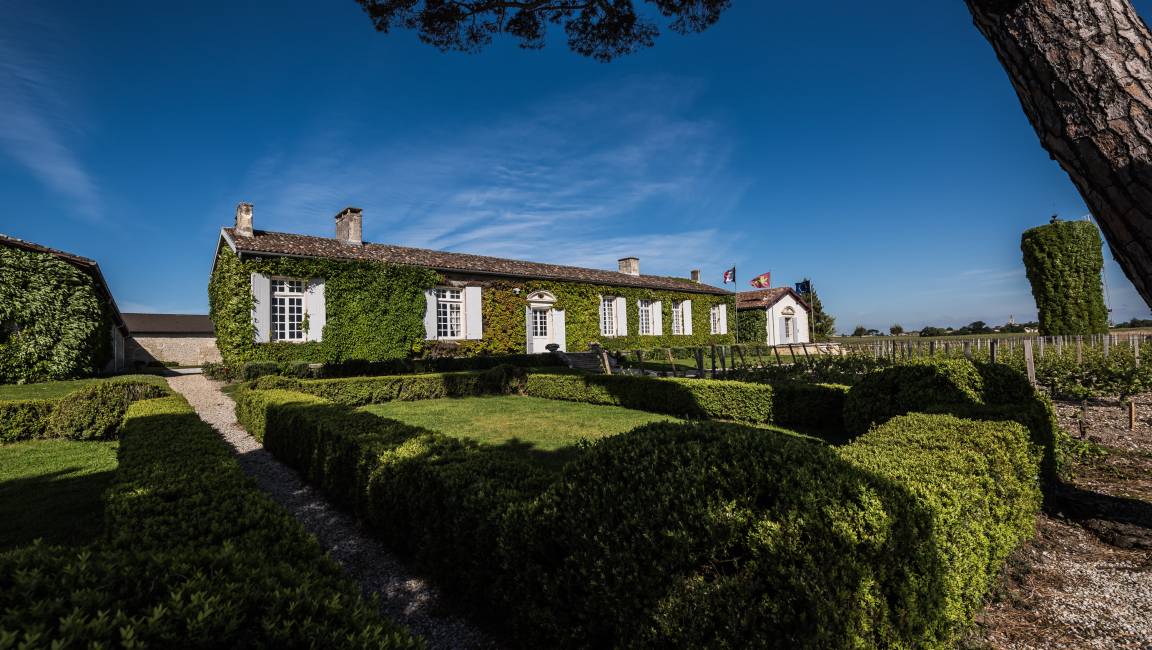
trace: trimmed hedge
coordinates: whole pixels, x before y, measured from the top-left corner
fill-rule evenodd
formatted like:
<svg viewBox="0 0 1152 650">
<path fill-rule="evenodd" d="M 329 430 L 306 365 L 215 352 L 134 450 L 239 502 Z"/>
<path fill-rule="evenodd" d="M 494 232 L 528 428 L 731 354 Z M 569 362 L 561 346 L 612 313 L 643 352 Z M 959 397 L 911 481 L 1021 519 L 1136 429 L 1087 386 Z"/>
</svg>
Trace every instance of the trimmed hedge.
<svg viewBox="0 0 1152 650">
<path fill-rule="evenodd" d="M 1103 245 L 1098 227 L 1089 221 L 1058 221 L 1027 230 L 1021 236 L 1021 249 L 1026 270 L 1036 304 L 1041 334 L 1045 336 L 1103 334 L 1108 333 L 1108 315 L 1101 280 L 1104 260 L 1102 252 Z"/>
<path fill-rule="evenodd" d="M 491 604 L 493 614 L 500 612 L 490 590 L 496 591 L 500 562 L 498 537 L 504 512 L 514 503 L 522 502 L 544 491 L 552 476 L 521 457 L 499 450 L 331 403 L 320 397 L 284 390 L 255 390 L 243 388 L 236 393 L 238 421 L 250 432 L 260 431 L 266 448 L 282 461 L 298 470 L 306 480 L 322 489 L 335 503 L 360 515 L 390 546 L 413 557 L 420 566 L 464 600 L 480 610 Z"/>
<path fill-rule="evenodd" d="M 129 405 L 134 401 L 167 395 L 169 391 L 161 378 L 156 382 L 136 379 L 126 380 L 111 379 L 82 387 L 60 399 L 50 400 L 34 400 L 0 401 L 0 444 L 35 438 L 63 438 L 81 440 L 107 439 L 113 436 Z"/>
<path fill-rule="evenodd" d="M 581 375 L 529 374 L 524 391 L 526 395 L 552 399 L 618 406 L 690 418 L 710 418 L 752 423 L 773 423 L 773 391 L 770 386 L 740 382 L 718 380 L 639 377 L 626 375 Z"/>
<path fill-rule="evenodd" d="M 106 532 L 101 542 L 83 550 L 37 545 L 0 555 L 0 646 L 152 647 L 315 647 L 412 648 L 422 644 L 381 617 L 295 520 L 255 487 L 240 469 L 230 449 L 180 396 L 137 402 L 130 407 L 123 423 L 118 474 L 106 497 Z"/>
<path fill-rule="evenodd" d="M 364 518 L 392 548 L 413 558 L 465 604 L 505 626 L 511 639 L 526 647 L 744 647 L 757 641 L 789 647 L 947 647 L 970 621 L 1004 558 L 1029 532 L 1039 503 L 1036 451 L 1018 423 L 969 421 L 946 415 L 912 415 L 892 419 L 841 450 L 799 437 L 726 423 L 654 424 L 593 443 L 557 477 L 546 476 L 527 462 L 488 448 L 287 391 L 239 391 L 238 419 L 248 428 L 263 430 L 268 449 Z"/>
<path fill-rule="evenodd" d="M 1058 464 L 1055 441 L 1058 428 L 1051 402 L 1032 388 L 1024 375 L 1005 365 L 970 361 L 966 359 L 935 358 L 914 360 L 873 373 L 849 390 L 844 412 L 845 425 L 849 433 L 858 434 L 895 416 L 914 412 L 950 413 L 964 418 L 1019 422 L 1028 428 L 1033 443 L 1044 450 L 1044 476 L 1053 476 Z"/>
<path fill-rule="evenodd" d="M 810 430 L 840 433 L 843 426 L 843 412 L 850 387 L 836 384 L 813 384 L 801 382 L 782 382 L 772 384 L 774 409 L 774 423 L 781 426 L 805 431 Z"/>
<path fill-rule="evenodd" d="M 19 400 L 15 401 L 0 401 L 0 444 L 15 442 L 22 440 L 45 437 L 47 429 L 47 421 L 56 403 L 56 400 Z"/>
</svg>

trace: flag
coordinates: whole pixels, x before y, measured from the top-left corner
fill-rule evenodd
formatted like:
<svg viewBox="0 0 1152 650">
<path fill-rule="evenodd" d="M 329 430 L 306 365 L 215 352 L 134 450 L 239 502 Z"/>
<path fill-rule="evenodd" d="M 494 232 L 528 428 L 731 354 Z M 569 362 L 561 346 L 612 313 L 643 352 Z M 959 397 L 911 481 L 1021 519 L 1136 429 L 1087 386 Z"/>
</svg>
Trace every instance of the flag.
<svg viewBox="0 0 1152 650">
<path fill-rule="evenodd" d="M 809 280 L 806 280 L 795 284 L 795 289 L 799 294 L 805 295 L 811 293 L 811 285 Z"/>
<path fill-rule="evenodd" d="M 730 282 L 735 282 L 735 275 L 736 271 L 735 267 L 725 271 L 723 277 L 723 283 L 726 284 Z"/>
<path fill-rule="evenodd" d="M 750 285 L 755 288 L 764 289 L 771 287 L 771 275 L 769 271 L 768 273 L 764 273 L 754 278 L 750 281 Z"/>
</svg>

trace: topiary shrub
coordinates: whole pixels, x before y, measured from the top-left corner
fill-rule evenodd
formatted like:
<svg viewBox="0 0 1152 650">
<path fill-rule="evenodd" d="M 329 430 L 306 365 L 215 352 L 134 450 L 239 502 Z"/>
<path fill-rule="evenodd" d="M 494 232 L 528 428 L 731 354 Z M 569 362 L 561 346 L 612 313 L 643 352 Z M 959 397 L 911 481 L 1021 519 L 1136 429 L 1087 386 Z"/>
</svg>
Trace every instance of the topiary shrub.
<svg viewBox="0 0 1152 650">
<path fill-rule="evenodd" d="M 1108 318 L 1102 290 L 1101 275 L 1103 268 L 1102 241 L 1097 227 L 1089 221 L 1075 221 L 1069 222 L 1057 220 L 1050 224 L 1026 230 L 1022 235 L 1021 246 L 1025 266 L 1039 314 L 1040 332 L 1045 335 L 1079 335 L 1108 333 Z"/>
<path fill-rule="evenodd" d="M 47 434 L 48 421 L 53 409 L 55 402 L 51 400 L 19 400 L 17 401 L 0 401 L 0 444 L 43 437 Z"/>
<path fill-rule="evenodd" d="M 796 381 L 773 383 L 773 423 L 781 426 L 803 431 L 839 434 L 843 426 L 843 415 L 849 387 L 835 384 L 813 384 Z"/>
<path fill-rule="evenodd" d="M 107 381 L 84 387 L 57 401 L 46 421 L 45 437 L 81 440 L 99 440 L 113 437 L 129 405 L 134 401 L 159 397 L 169 394 L 166 389 L 154 384 L 144 383 Z"/>
<path fill-rule="evenodd" d="M 206 378 L 218 381 L 223 381 L 229 382 L 237 380 L 237 373 L 230 365 L 222 363 L 209 362 L 202 364 L 202 373 Z"/>
<path fill-rule="evenodd" d="M 983 378 L 972 362 L 965 359 L 919 359 L 873 373 L 850 389 L 844 408 L 844 423 L 849 433 L 861 434 L 871 426 L 900 414 L 950 406 L 969 407 L 983 404 L 984 385 Z"/>
</svg>

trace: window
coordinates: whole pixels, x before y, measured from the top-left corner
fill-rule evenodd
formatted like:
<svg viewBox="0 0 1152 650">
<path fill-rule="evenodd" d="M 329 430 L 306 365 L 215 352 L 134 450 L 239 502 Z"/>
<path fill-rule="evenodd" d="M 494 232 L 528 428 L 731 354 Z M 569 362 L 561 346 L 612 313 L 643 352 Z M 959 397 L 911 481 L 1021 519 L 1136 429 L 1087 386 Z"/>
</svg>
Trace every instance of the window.
<svg viewBox="0 0 1152 650">
<path fill-rule="evenodd" d="M 615 309 L 616 297 L 604 296 L 601 300 L 601 335 L 606 336 L 616 336 L 616 322 Z"/>
<path fill-rule="evenodd" d="M 784 317 L 784 337 L 787 339 L 791 339 L 793 336 L 793 317 Z"/>
<path fill-rule="evenodd" d="M 711 308 L 711 334 L 727 334 L 726 309 L 726 305 L 713 305 Z"/>
<path fill-rule="evenodd" d="M 548 329 L 548 320 L 549 310 L 533 309 L 532 312 L 533 319 L 532 324 L 533 337 L 538 338 L 546 338 L 549 336 Z"/>
<path fill-rule="evenodd" d="M 271 316 L 271 341 L 303 341 L 305 337 L 302 325 L 304 314 L 304 294 L 305 284 L 304 280 L 282 279 L 272 279 L 271 284 L 272 295 Z"/>
<path fill-rule="evenodd" d="M 685 333 L 684 328 L 684 301 L 672 301 L 672 335 L 682 335 Z"/>
<path fill-rule="evenodd" d="M 437 303 L 436 308 L 436 326 L 437 338 L 446 339 L 458 339 L 463 337 L 463 298 L 461 289 L 442 288 L 436 290 Z"/>
<path fill-rule="evenodd" d="M 653 318 L 652 314 L 653 308 L 653 301 L 649 300 L 639 300 L 639 334 L 644 335 L 653 335 Z"/>
</svg>

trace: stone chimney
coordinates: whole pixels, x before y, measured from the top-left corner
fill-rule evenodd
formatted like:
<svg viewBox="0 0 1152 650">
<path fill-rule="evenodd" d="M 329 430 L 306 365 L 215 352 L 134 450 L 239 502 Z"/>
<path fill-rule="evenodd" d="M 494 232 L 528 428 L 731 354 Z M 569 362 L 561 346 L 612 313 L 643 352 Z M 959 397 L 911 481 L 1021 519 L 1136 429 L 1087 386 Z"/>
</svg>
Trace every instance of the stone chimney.
<svg viewBox="0 0 1152 650">
<path fill-rule="evenodd" d="M 360 208 L 348 207 L 336 215 L 336 238 L 342 243 L 352 245 L 362 245 L 362 211 Z"/>
<path fill-rule="evenodd" d="M 636 276 L 640 275 L 639 259 L 635 257 L 628 257 L 618 260 L 618 269 L 620 273 Z"/>
<path fill-rule="evenodd" d="M 693 269 L 690 274 L 692 282 L 699 283 L 700 281 L 700 275 L 701 271 L 698 269 Z"/>
<path fill-rule="evenodd" d="M 234 231 L 237 236 L 248 237 L 253 237 L 253 204 L 242 202 L 237 205 L 235 216 L 235 222 Z"/>
</svg>

